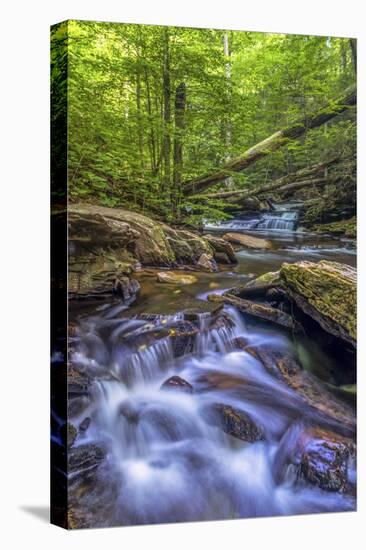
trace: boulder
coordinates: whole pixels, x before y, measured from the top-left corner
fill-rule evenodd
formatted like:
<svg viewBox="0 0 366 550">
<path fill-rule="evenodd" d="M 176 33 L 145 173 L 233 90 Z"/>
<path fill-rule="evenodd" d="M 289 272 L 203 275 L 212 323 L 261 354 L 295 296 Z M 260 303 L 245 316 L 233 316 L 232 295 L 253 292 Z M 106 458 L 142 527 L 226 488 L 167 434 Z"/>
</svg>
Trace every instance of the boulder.
<svg viewBox="0 0 366 550">
<path fill-rule="evenodd" d="M 243 349 L 262 363 L 266 370 L 294 390 L 294 394 L 303 401 L 302 410 L 304 415 L 310 416 L 319 423 L 327 427 L 332 427 L 333 430 L 346 435 L 352 435 L 355 433 L 356 421 L 354 411 L 350 406 L 336 398 L 327 388 L 310 373 L 303 369 L 296 355 L 292 352 L 279 349 L 273 349 L 269 346 L 258 346 L 248 345 Z"/>
<path fill-rule="evenodd" d="M 224 263 L 237 263 L 237 258 L 236 258 L 234 250 L 232 246 L 228 241 L 218 237 L 209 234 L 204 237 L 212 247 L 214 251 L 214 259 L 219 263 L 223 263 L 223 260 L 225 260 Z"/>
<path fill-rule="evenodd" d="M 72 447 L 76 439 L 77 435 L 77 430 L 74 425 L 68 422 L 68 423 L 63 424 L 63 425 L 60 430 L 60 433 L 63 444 L 68 448 Z"/>
<path fill-rule="evenodd" d="M 206 238 L 191 231 L 175 229 L 141 214 L 118 208 L 111 208 L 86 204 L 71 204 L 68 211 L 69 239 L 69 259 L 68 290 L 71 298 L 101 298 L 112 293 L 116 293 L 129 304 L 139 290 L 138 282 L 131 278 L 131 273 L 141 270 L 141 266 L 175 267 L 179 264 L 196 265 L 204 253 L 212 258 L 215 248 Z M 229 256 L 233 258 L 233 253 L 228 242 L 226 249 Z M 210 270 L 215 270 L 215 265 L 212 260 Z"/>
<path fill-rule="evenodd" d="M 214 404 L 214 412 L 218 418 L 220 427 L 227 433 L 232 436 L 247 442 L 253 442 L 264 439 L 264 433 L 263 429 L 255 424 L 250 416 L 246 412 L 225 404 Z"/>
<path fill-rule="evenodd" d="M 178 391 L 186 393 L 193 393 L 193 386 L 185 380 L 178 376 L 173 376 L 168 379 L 162 384 L 160 389 L 162 390 L 166 390 L 171 391 L 171 390 Z"/>
<path fill-rule="evenodd" d="M 103 449 L 93 444 L 86 444 L 71 448 L 68 454 L 68 472 L 71 473 L 94 469 L 98 467 L 105 457 L 105 453 Z"/>
<path fill-rule="evenodd" d="M 79 428 L 79 432 L 86 432 L 89 427 L 91 422 L 91 418 L 89 417 L 85 417 L 81 423 L 80 422 Z"/>
<path fill-rule="evenodd" d="M 357 332 L 356 315 L 357 297 L 356 293 L 357 277 L 357 270 L 345 264 L 322 260 L 317 263 L 303 261 L 292 264 L 283 264 L 280 271 L 281 280 L 291 298 L 301 310 L 315 320 L 325 330 L 335 336 L 356 347 Z"/>
<path fill-rule="evenodd" d="M 301 454 L 298 475 L 314 485 L 319 486 L 322 490 L 344 492 L 347 485 L 347 471 L 348 463 L 353 445 L 348 441 L 340 438 L 332 434 L 314 430 L 304 445 Z"/>
<path fill-rule="evenodd" d="M 166 283 L 182 285 L 188 285 L 197 282 L 197 278 L 193 275 L 170 271 L 162 272 L 157 273 L 157 281 L 161 283 Z"/>
<path fill-rule="evenodd" d="M 313 231 L 323 233 L 329 233 L 336 236 L 345 236 L 346 238 L 355 239 L 357 236 L 357 220 L 355 216 L 351 218 L 346 220 L 337 221 L 325 224 L 317 224 L 310 227 L 310 230 Z"/>
<path fill-rule="evenodd" d="M 272 248 L 271 242 L 265 239 L 250 236 L 245 234 L 237 233 L 226 233 L 223 237 L 223 239 L 229 242 L 240 246 L 246 248 L 255 249 L 259 249 L 268 250 Z"/>
<path fill-rule="evenodd" d="M 197 262 L 197 266 L 205 271 L 210 272 L 217 272 L 218 270 L 217 264 L 212 255 L 204 253 L 205 254 L 202 254 Z"/>
</svg>

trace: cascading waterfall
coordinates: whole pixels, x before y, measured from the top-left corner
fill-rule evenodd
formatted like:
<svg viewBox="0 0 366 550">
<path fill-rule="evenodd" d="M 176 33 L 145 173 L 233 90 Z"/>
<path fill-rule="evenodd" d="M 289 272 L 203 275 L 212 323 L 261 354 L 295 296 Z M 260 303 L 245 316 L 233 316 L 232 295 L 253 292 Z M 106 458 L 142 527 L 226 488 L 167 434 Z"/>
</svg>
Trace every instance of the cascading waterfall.
<svg viewBox="0 0 366 550">
<path fill-rule="evenodd" d="M 303 429 L 302 423 L 304 402 L 289 388 L 266 371 L 262 364 L 245 351 L 236 351 L 233 345 L 234 339 L 242 338 L 250 345 L 268 343 L 280 349 L 287 345 L 283 337 L 247 330 L 239 313 L 228 307 L 216 325 L 208 315 L 198 316 L 193 345 L 188 353 L 175 357 L 171 340 L 176 334 L 176 322 L 182 322 L 182 316 L 126 319 L 113 318 L 108 310 L 102 317 L 87 319 L 80 323 L 71 358 L 73 362 L 93 377 L 88 408 L 74 415 L 71 421 L 78 427 L 86 416 L 91 418 L 90 427 L 78 437 L 77 445 L 93 443 L 106 449 L 106 458 L 95 473 L 86 492 L 79 491 L 76 505 L 70 492 L 71 506 L 80 506 L 90 514 L 94 526 L 219 519 L 353 509 L 352 498 L 341 494 L 325 492 L 314 486 L 298 483 L 294 468 L 283 468 L 295 434 Z M 225 404 L 248 413 L 255 423 L 263 427 L 264 440 L 248 443 L 228 435 L 217 426 L 211 412 L 216 404 Z M 162 382 L 177 374 L 194 387 L 194 393 L 161 389 Z"/>
<path fill-rule="evenodd" d="M 245 230 L 262 231 L 266 230 L 279 231 L 294 231 L 297 227 L 299 215 L 297 211 L 295 210 L 282 211 L 279 209 L 270 213 L 260 214 L 255 217 L 247 217 L 244 219 L 235 219 L 215 225 L 208 224 L 204 227 L 207 229 L 238 230 Z"/>
</svg>

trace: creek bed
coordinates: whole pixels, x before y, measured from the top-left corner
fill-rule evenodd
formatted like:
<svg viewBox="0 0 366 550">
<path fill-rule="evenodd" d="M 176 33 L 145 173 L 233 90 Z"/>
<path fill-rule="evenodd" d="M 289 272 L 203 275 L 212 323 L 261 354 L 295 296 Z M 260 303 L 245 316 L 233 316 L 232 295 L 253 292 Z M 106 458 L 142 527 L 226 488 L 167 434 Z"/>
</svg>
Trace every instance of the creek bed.
<svg viewBox="0 0 366 550">
<path fill-rule="evenodd" d="M 335 491 L 308 481 L 290 457 L 308 430 L 322 428 L 308 406 L 295 391 L 269 373 L 258 360 L 245 350 L 234 346 L 233 341 L 243 341 L 251 347 L 264 346 L 281 353 L 296 352 L 303 367 L 336 396 L 340 387 L 355 384 L 355 364 L 344 365 L 325 348 L 302 336 L 296 338 L 277 328 L 252 321 L 225 305 L 223 322 L 211 325 L 209 312 L 198 313 L 196 321 L 192 323 L 189 349 L 177 356 L 172 340 L 185 322 L 181 312 L 197 300 L 205 300 L 208 293 L 222 291 L 269 271 L 276 271 L 283 262 L 326 259 L 355 265 L 356 255 L 352 243 L 322 236 L 297 233 L 277 234 L 270 232 L 260 235 L 272 241 L 273 249 L 268 251 L 244 250 L 237 252 L 239 264 L 216 273 L 193 272 L 198 281 L 190 285 L 158 284 L 155 270 L 135 274 L 142 286 L 139 298 L 128 308 L 113 300 L 109 303 L 71 304 L 70 318 L 77 326 L 77 335 L 71 344 L 71 360 L 88 374 L 90 385 L 86 402 L 70 419 L 79 431 L 74 446 L 95 445 L 105 450 L 105 459 L 92 471 L 70 480 L 70 513 L 77 526 L 105 526 L 219 519 L 354 510 L 355 500 L 352 488 L 355 477 L 355 464 L 351 457 L 347 460 L 345 477 L 348 489 Z M 249 417 L 263 435 L 250 443 L 222 429 L 212 411 L 218 404 Z M 192 387 L 193 391 L 163 391 L 160 386 L 171 377 L 179 377 Z M 91 419 L 87 431 L 79 430 L 86 417 Z"/>
</svg>

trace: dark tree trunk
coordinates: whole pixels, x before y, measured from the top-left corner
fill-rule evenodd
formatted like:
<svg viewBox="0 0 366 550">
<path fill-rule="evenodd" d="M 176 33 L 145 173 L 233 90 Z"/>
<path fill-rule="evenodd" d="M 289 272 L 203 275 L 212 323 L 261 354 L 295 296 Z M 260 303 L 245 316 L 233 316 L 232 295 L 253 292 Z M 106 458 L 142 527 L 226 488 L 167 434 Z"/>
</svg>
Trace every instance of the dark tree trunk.
<svg viewBox="0 0 366 550">
<path fill-rule="evenodd" d="M 174 169 L 173 176 L 174 186 L 172 192 L 172 200 L 174 209 L 179 218 L 179 204 L 181 197 L 181 187 L 183 164 L 183 135 L 185 123 L 186 93 L 186 85 L 183 81 L 176 89 L 175 100 L 175 111 L 174 115 L 175 119 L 174 148 L 173 155 L 174 153 Z"/>
<path fill-rule="evenodd" d="M 163 190 L 168 194 L 170 190 L 171 176 L 170 164 L 171 160 L 171 138 L 170 134 L 171 118 L 171 95 L 170 72 L 169 32 L 167 26 L 164 30 L 163 41 L 164 39 L 163 68 L 163 113 L 164 123 L 163 146 L 164 169 L 163 184 Z"/>
<path fill-rule="evenodd" d="M 350 41 L 350 45 L 352 56 L 353 64 L 355 73 L 357 76 L 357 39 L 351 38 Z"/>
</svg>

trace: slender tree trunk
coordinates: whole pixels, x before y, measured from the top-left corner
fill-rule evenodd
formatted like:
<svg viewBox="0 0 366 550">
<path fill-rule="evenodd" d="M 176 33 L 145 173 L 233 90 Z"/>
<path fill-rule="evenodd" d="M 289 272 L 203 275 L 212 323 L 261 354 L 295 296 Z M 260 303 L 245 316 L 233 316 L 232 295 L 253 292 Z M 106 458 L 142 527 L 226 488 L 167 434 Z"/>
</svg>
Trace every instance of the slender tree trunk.
<svg viewBox="0 0 366 550">
<path fill-rule="evenodd" d="M 343 112 L 351 106 L 356 104 L 356 90 L 353 88 L 346 91 L 345 95 L 326 106 L 313 115 L 310 115 L 287 128 L 276 132 L 272 135 L 244 152 L 241 157 L 234 159 L 215 172 L 206 175 L 183 183 L 183 191 L 184 195 L 198 194 L 221 181 L 225 180 L 230 171 L 239 172 L 283 146 L 289 143 L 290 140 L 298 139 L 308 130 L 318 127 Z"/>
<path fill-rule="evenodd" d="M 169 31 L 167 27 L 165 27 L 163 37 L 163 106 L 163 118 L 164 122 L 163 143 L 164 170 L 163 181 L 163 191 L 169 194 L 171 181 L 171 170 L 170 166 L 171 160 L 171 138 L 170 134 L 171 128 L 171 95 L 170 72 L 170 63 L 169 40 Z"/>
<path fill-rule="evenodd" d="M 149 77 L 146 66 L 145 65 L 144 70 L 146 92 L 147 110 L 149 118 L 150 139 L 151 161 L 151 171 L 153 175 L 156 168 L 156 144 L 153 118 L 152 107 L 151 95 Z"/>
<path fill-rule="evenodd" d="M 137 118 L 137 122 L 138 140 L 140 160 L 140 164 L 142 176 L 144 172 L 144 166 L 143 143 L 143 131 L 142 122 L 141 99 L 141 78 L 139 70 L 136 76 L 136 96 Z"/>
<path fill-rule="evenodd" d="M 230 90 L 231 82 L 231 67 L 230 56 L 229 39 L 229 35 L 228 31 L 224 31 L 223 39 L 224 55 L 226 59 L 225 65 L 225 69 L 227 88 L 227 105 L 230 106 L 231 96 Z M 225 157 L 226 162 L 229 162 L 230 158 L 230 150 L 232 141 L 230 120 L 226 120 L 225 125 L 225 143 L 227 151 Z M 225 184 L 230 188 L 233 183 L 232 177 L 225 178 Z M 230 115 L 230 108 L 228 108 L 226 113 Z"/>
<path fill-rule="evenodd" d="M 179 219 L 179 205 L 181 197 L 181 186 L 183 166 L 183 135 L 185 123 L 186 93 L 186 85 L 183 81 L 176 89 L 175 100 L 175 111 L 174 115 L 175 121 L 174 146 L 174 167 L 173 178 L 174 184 L 172 192 L 172 200 L 174 209 Z"/>
<path fill-rule="evenodd" d="M 350 41 L 350 46 L 352 55 L 352 59 L 355 73 L 357 76 L 357 39 L 351 38 Z"/>
</svg>

